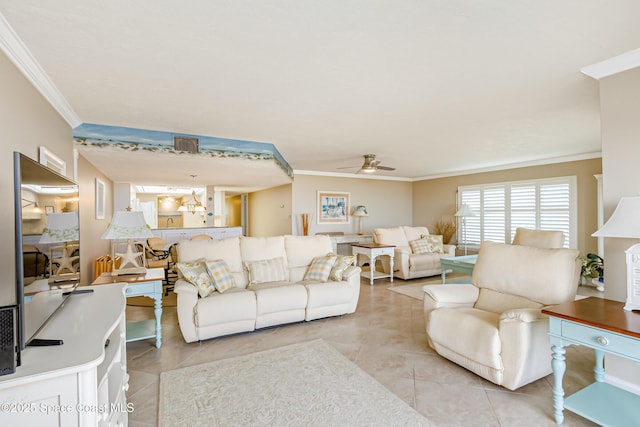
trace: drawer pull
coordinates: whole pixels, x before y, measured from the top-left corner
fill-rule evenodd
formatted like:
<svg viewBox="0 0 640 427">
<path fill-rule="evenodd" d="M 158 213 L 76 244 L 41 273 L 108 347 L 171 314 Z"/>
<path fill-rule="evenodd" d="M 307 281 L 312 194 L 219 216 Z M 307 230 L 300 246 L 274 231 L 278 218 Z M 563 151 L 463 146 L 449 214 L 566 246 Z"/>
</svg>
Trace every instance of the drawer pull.
<svg viewBox="0 0 640 427">
<path fill-rule="evenodd" d="M 600 345 L 605 346 L 609 344 L 609 343 L 608 339 L 602 336 L 598 336 L 597 338 L 596 336 L 596 342 Z"/>
</svg>

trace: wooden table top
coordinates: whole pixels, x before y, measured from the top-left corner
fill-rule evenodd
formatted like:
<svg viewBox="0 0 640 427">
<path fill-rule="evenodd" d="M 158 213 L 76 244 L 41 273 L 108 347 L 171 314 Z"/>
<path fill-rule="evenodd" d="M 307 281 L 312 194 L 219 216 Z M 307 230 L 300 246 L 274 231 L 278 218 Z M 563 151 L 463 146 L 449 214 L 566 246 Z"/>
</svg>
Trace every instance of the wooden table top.
<svg viewBox="0 0 640 427">
<path fill-rule="evenodd" d="M 109 272 L 102 273 L 101 275 L 92 282 L 92 285 L 97 285 L 117 283 L 133 283 L 155 281 L 164 279 L 164 270 L 161 268 L 148 268 L 146 274 L 121 275 L 119 276 L 114 276 Z"/>
<path fill-rule="evenodd" d="M 624 303 L 606 299 L 594 297 L 591 297 L 550 307 L 542 310 L 542 313 L 552 316 L 614 332 L 638 338 L 640 338 L 640 313 L 631 311 L 623 310 Z"/>
<path fill-rule="evenodd" d="M 374 243 L 353 243 L 352 246 L 354 246 L 372 249 L 377 248 L 385 248 L 394 247 L 397 245 L 393 245 Z"/>
</svg>

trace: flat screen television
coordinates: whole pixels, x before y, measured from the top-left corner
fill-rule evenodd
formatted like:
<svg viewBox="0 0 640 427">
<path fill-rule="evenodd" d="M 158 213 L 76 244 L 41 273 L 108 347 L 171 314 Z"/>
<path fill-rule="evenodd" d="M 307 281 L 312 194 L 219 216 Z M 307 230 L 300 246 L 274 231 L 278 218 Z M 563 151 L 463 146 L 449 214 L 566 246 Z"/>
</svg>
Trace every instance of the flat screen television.
<svg viewBox="0 0 640 427">
<path fill-rule="evenodd" d="M 14 170 L 16 289 L 17 321 L 18 365 L 20 364 L 20 352 L 30 345 L 48 345 L 63 344 L 57 337 L 45 337 L 43 331 L 47 323 L 61 308 L 80 282 L 79 242 L 70 239 L 79 239 L 78 215 L 79 195 L 78 185 L 73 181 L 49 168 L 18 152 L 14 152 Z M 71 219 L 72 227 L 59 228 L 59 219 L 65 219 L 67 226 Z"/>
</svg>

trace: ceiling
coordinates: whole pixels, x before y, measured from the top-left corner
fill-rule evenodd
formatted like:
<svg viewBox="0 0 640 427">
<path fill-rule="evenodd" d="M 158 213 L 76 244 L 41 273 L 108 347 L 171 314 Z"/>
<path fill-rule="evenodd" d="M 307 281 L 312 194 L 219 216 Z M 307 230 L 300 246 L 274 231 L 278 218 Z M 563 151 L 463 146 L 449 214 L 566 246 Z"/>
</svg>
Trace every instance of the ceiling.
<svg viewBox="0 0 640 427">
<path fill-rule="evenodd" d="M 0 12 L 45 72 L 76 119 L 83 122 L 273 143 L 296 173 L 355 173 L 363 161 L 362 154 L 375 153 L 383 165 L 395 167 L 396 171 L 378 171 L 377 176 L 417 179 L 520 165 L 600 156 L 598 82 L 580 72 L 581 68 L 638 48 L 640 37 L 640 2 L 634 0 L 445 1 L 441 0 L 278 0 L 244 1 L 198 0 L 186 2 L 139 0 L 134 2 L 86 0 L 0 0 Z M 107 159 L 94 160 L 115 181 L 149 180 L 144 168 L 129 166 L 114 153 Z M 167 184 L 190 185 L 194 169 L 173 160 L 156 160 Z M 217 184 L 218 175 L 209 170 L 200 183 Z M 277 168 L 277 178 L 287 177 Z"/>
</svg>

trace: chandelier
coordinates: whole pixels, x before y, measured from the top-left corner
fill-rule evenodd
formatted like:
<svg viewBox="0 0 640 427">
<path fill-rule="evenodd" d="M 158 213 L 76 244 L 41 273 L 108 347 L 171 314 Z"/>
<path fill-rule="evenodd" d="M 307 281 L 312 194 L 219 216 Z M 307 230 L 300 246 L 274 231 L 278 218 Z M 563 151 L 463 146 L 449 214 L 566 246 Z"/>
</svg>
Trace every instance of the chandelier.
<svg viewBox="0 0 640 427">
<path fill-rule="evenodd" d="M 202 212 L 207 211 L 205 207 L 196 196 L 195 187 L 195 177 L 198 175 L 190 175 L 192 178 L 192 193 L 193 203 L 189 204 L 188 205 L 185 201 L 178 209 L 179 212 L 191 212 L 193 215 L 197 212 Z"/>
</svg>

